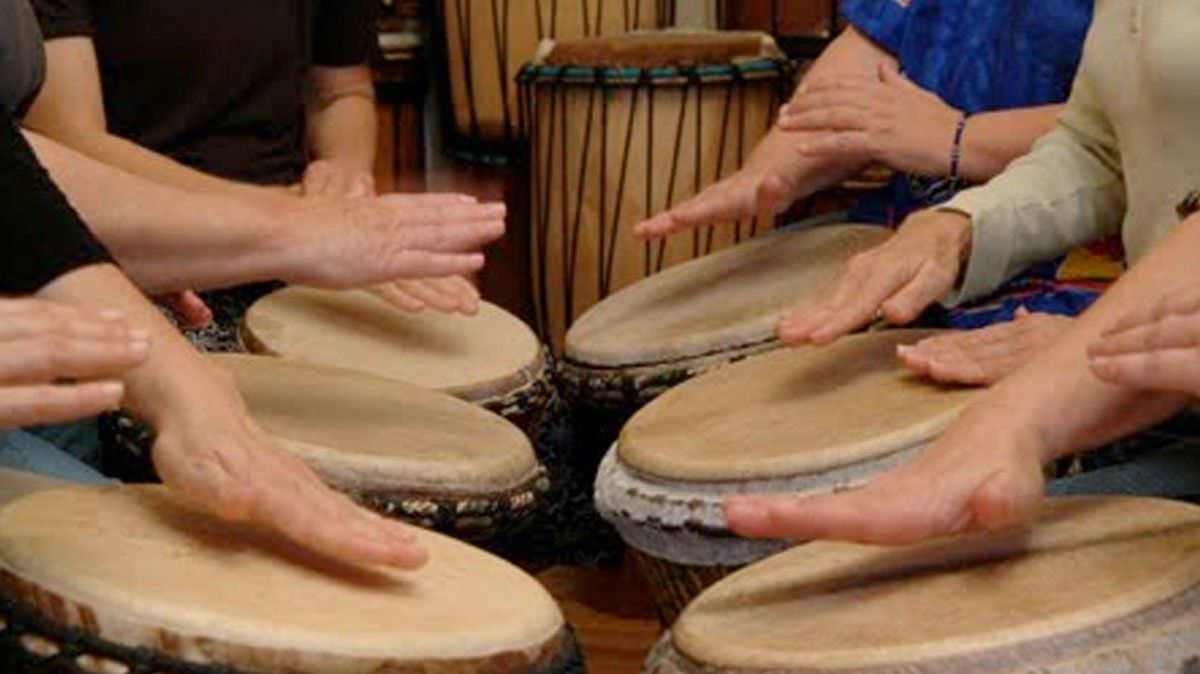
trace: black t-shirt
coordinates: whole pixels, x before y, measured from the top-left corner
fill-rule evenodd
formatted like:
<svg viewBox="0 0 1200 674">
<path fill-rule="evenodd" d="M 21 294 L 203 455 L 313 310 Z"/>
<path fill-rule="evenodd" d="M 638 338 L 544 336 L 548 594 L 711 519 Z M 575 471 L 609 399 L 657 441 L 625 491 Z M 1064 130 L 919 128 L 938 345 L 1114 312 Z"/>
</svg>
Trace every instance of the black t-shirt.
<svg viewBox="0 0 1200 674">
<path fill-rule="evenodd" d="M 310 66 L 350 66 L 366 62 L 377 30 L 379 0 L 33 0 L 46 39 L 90 35 L 97 50 L 109 130 L 195 168 L 228 178 L 266 184 L 294 183 L 304 170 L 304 94 Z"/>
<path fill-rule="evenodd" d="M 0 0 L 0 108 L 19 117 L 31 101 L 41 82 L 44 72 L 44 55 L 42 47 L 42 37 L 32 9 L 26 0 Z"/>
<path fill-rule="evenodd" d="M 8 111 L 0 109 L 0 294 L 26 294 L 34 292 L 60 276 L 81 267 L 111 261 L 107 251 L 91 234 L 39 164 Z"/>
</svg>

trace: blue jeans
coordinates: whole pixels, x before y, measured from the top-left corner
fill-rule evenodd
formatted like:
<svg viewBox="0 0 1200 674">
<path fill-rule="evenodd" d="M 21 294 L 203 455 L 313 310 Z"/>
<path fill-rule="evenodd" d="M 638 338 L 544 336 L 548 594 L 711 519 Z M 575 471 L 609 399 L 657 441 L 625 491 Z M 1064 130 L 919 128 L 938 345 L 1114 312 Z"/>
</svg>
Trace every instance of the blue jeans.
<svg viewBox="0 0 1200 674">
<path fill-rule="evenodd" d="M 1200 439 L 1181 441 L 1163 449 L 1138 455 L 1125 463 L 1099 468 L 1077 475 L 1053 481 L 1048 485 L 1048 494 L 1055 496 L 1105 494 L 1195 499 L 1200 496 Z"/>
<path fill-rule="evenodd" d="M 20 430 L 0 431 L 0 466 L 39 474 L 71 482 L 95 484 L 116 482 L 106 477 L 93 467 L 99 464 L 101 444 L 94 420 L 56 426 L 46 426 Z"/>
</svg>

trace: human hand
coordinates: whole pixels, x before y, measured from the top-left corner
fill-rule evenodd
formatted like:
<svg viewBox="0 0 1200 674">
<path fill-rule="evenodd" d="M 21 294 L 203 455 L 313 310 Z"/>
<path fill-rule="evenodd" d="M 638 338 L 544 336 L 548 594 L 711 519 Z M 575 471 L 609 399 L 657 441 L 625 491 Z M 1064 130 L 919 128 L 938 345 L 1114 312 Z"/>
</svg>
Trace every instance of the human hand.
<svg viewBox="0 0 1200 674">
<path fill-rule="evenodd" d="M 180 318 L 185 326 L 195 329 L 202 329 L 211 323 L 214 317 L 212 311 L 200 296 L 190 289 L 164 296 L 160 299 Z"/>
<path fill-rule="evenodd" d="M 950 384 L 991 385 L 1019 368 L 1034 357 L 1038 350 L 1063 334 L 1072 324 L 1073 318 L 1047 313 L 1031 313 L 1022 307 L 1017 310 L 1015 319 L 974 330 L 949 332 L 926 338 L 912 345 L 902 345 L 897 348 L 897 355 L 909 368 L 930 379 Z"/>
<path fill-rule="evenodd" d="M 349 498 L 331 490 L 300 460 L 278 448 L 274 440 L 254 422 L 236 390 L 230 375 L 212 363 L 202 362 L 186 375 L 187 386 L 156 420 L 157 433 L 152 449 L 152 459 L 163 482 L 187 499 L 227 520 L 253 522 L 270 528 L 311 549 L 347 562 L 386 564 L 408 569 L 420 567 L 427 559 L 408 527 L 355 505 Z"/>
<path fill-rule="evenodd" d="M 1166 296 L 1155 305 L 1129 314 L 1103 333 L 1101 338 L 1089 346 L 1088 357 L 1092 372 L 1105 382 L 1126 387 L 1200 395 L 1200 289 L 1193 287 Z"/>
<path fill-rule="evenodd" d="M 33 299 L 0 299 L 0 428 L 18 428 L 26 426 L 64 422 L 95 415 L 116 408 L 125 394 L 119 376 L 145 360 L 149 349 L 149 335 L 143 331 L 128 328 L 119 313 L 86 311 L 66 304 Z"/>
<path fill-rule="evenodd" d="M 365 199 L 376 195 L 374 178 L 370 173 L 328 160 L 316 160 L 307 166 L 300 185 L 302 195 L 306 197 L 333 199 Z"/>
<path fill-rule="evenodd" d="M 503 235 L 506 210 L 502 203 L 477 203 L 473 197 L 453 194 L 391 194 L 373 198 L 351 201 L 302 201 L 287 218 L 291 225 L 280 229 L 280 249 L 284 251 L 279 278 L 292 283 L 328 289 L 345 289 L 387 284 L 395 281 L 471 275 L 483 267 L 484 259 L 480 249 Z M 459 282 L 450 282 L 456 289 L 454 295 L 461 295 L 466 291 Z"/>
<path fill-rule="evenodd" d="M 835 280 L 820 292 L 815 302 L 793 308 L 782 316 L 776 326 L 777 335 L 786 344 L 827 344 L 866 325 L 879 315 L 894 325 L 907 324 L 918 317 L 923 310 L 952 290 L 969 253 L 971 234 L 970 219 L 961 214 L 939 211 L 921 211 L 910 216 L 893 236 L 879 246 L 854 256 L 845 264 Z"/>
<path fill-rule="evenodd" d="M 928 539 L 1021 525 L 1035 518 L 1044 490 L 1039 444 L 1010 420 L 1004 410 L 978 408 L 969 411 L 953 427 L 909 462 L 858 489 L 812 496 L 780 495 L 754 495 L 729 497 L 724 504 L 729 527 L 737 534 L 751 538 L 834 539 L 885 545 L 911 544 Z"/>
<path fill-rule="evenodd" d="M 470 316 L 479 312 L 480 293 L 473 283 L 461 276 L 446 276 L 448 277 L 421 279 L 403 279 L 370 288 L 369 291 L 393 306 L 405 311 L 419 312 L 428 307 L 447 313 L 458 313 Z"/>
<path fill-rule="evenodd" d="M 845 160 L 870 161 L 881 163 L 897 171 L 927 176 L 948 175 L 955 130 L 962 116 L 961 112 L 949 106 L 936 95 L 919 87 L 901 74 L 894 63 L 883 63 L 878 66 L 878 78 L 845 78 L 807 83 L 802 92 L 782 109 L 777 125 L 782 130 L 810 134 L 797 148 L 801 154 Z"/>
</svg>

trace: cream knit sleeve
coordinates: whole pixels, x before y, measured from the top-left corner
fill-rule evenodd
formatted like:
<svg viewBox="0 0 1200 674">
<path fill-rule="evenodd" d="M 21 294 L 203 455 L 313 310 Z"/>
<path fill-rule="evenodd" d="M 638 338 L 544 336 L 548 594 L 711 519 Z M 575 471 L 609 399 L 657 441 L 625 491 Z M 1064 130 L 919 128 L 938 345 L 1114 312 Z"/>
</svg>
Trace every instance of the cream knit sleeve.
<svg viewBox="0 0 1200 674">
<path fill-rule="evenodd" d="M 944 301 L 951 305 L 987 294 L 1030 265 L 1060 256 L 1073 248 L 1119 230 L 1125 210 L 1126 198 L 1119 151 L 1110 119 L 1098 101 L 1086 67 L 1076 78 L 1069 102 L 1055 129 L 1037 142 L 1029 154 L 1017 160 L 986 185 L 964 191 L 941 207 L 969 214 L 972 220 L 972 248 L 961 288 Z"/>
</svg>

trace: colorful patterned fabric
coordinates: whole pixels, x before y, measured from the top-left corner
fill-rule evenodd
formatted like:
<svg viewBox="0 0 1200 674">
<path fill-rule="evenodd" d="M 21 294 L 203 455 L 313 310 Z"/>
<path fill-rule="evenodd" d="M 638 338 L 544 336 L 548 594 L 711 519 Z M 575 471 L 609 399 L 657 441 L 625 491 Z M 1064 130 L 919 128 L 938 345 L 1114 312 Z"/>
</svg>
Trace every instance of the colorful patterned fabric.
<svg viewBox="0 0 1200 674">
<path fill-rule="evenodd" d="M 970 113 L 1061 103 L 1068 97 L 1093 11 L 1092 0 L 844 0 L 840 12 L 851 25 L 895 55 L 906 76 L 958 109 Z M 934 309 L 926 317 L 927 322 L 947 327 L 972 328 L 1011 319 L 1017 308 L 1075 316 L 1088 307 L 1121 270 L 1119 245 L 1103 242 L 1059 260 L 1031 268 L 989 298 L 954 310 Z M 912 211 L 937 204 L 925 193 L 929 180 L 912 176 L 898 176 L 882 190 L 861 200 L 851 212 L 851 220 L 896 226 Z"/>
</svg>

